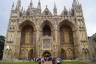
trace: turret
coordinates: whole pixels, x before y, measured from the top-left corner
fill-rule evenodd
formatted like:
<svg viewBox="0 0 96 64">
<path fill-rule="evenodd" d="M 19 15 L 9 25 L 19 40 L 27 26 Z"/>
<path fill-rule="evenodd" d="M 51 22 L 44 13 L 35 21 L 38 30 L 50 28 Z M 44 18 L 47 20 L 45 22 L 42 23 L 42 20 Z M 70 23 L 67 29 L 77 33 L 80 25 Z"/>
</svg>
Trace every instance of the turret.
<svg viewBox="0 0 96 64">
<path fill-rule="evenodd" d="M 55 3 L 54 2 L 54 6 L 53 13 L 55 17 L 57 14 L 57 8 Z"/>
<path fill-rule="evenodd" d="M 40 0 L 39 0 L 37 8 L 41 10 L 41 4 Z"/>
<path fill-rule="evenodd" d="M 77 0 L 73 0 L 72 7 L 75 8 L 78 6 Z"/>
<path fill-rule="evenodd" d="M 29 7 L 32 8 L 33 8 L 33 5 L 32 0 L 31 1 Z"/>
<path fill-rule="evenodd" d="M 13 2 L 11 10 L 14 10 L 14 2 Z"/>
<path fill-rule="evenodd" d="M 30 11 L 33 7 L 33 5 L 32 0 L 30 1 L 30 5 L 28 7 L 28 11 Z"/>
<path fill-rule="evenodd" d="M 81 16 L 77 14 L 79 13 L 82 13 L 82 8 L 78 1 L 79 0 L 73 0 L 72 7 L 72 15 L 79 16 Z"/>
<path fill-rule="evenodd" d="M 17 1 L 16 10 L 20 10 L 21 4 L 21 0 L 19 0 Z"/>
<path fill-rule="evenodd" d="M 62 11 L 61 16 L 63 16 L 68 15 L 68 11 L 66 7 L 64 5 L 64 10 Z"/>
<path fill-rule="evenodd" d="M 64 5 L 64 15 L 68 15 L 68 11 L 66 7 Z"/>
</svg>

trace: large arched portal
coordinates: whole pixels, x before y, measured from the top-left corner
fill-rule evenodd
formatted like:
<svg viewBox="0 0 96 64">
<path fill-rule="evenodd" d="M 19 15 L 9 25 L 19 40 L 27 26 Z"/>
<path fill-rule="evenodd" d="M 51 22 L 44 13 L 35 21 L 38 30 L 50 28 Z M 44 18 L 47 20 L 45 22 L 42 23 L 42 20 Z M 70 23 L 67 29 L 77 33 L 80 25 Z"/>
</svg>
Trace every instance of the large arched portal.
<svg viewBox="0 0 96 64">
<path fill-rule="evenodd" d="M 73 31 L 72 32 L 73 28 L 73 27 L 71 23 L 67 20 L 64 21 L 60 23 L 62 24 L 58 25 L 61 27 L 59 27 L 60 33 L 60 43 L 61 51 L 61 55 L 59 55 L 65 57 L 65 59 L 73 59 L 74 57 L 74 44 Z M 67 52 L 67 51 L 70 47 L 72 50 L 72 51 Z M 65 49 L 67 50 L 62 50 L 62 48 Z M 70 56 L 69 53 L 69 52 L 71 52 Z M 65 53 L 66 51 L 66 55 Z"/>
<path fill-rule="evenodd" d="M 24 58 L 30 58 L 33 57 L 34 54 L 33 53 L 34 51 L 33 50 L 34 48 L 33 47 L 34 47 L 34 37 L 35 37 L 35 32 L 34 31 L 33 25 L 31 24 L 31 21 L 25 21 L 25 23 L 21 24 L 20 28 L 21 27 L 21 42 L 20 42 L 20 54 L 19 54 L 21 59 L 24 59 Z M 29 50 L 32 49 L 29 54 Z M 33 48 L 33 49 L 32 48 Z M 30 56 L 30 57 L 29 57 Z"/>
<path fill-rule="evenodd" d="M 44 51 L 42 56 L 45 57 L 51 57 L 51 53 L 48 51 Z"/>
</svg>

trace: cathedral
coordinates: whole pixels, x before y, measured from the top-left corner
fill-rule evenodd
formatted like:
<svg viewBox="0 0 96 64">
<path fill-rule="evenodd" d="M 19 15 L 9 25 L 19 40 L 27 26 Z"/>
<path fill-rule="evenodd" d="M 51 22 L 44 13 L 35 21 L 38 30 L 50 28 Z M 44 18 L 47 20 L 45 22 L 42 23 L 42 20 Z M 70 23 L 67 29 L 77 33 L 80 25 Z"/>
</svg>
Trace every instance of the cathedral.
<svg viewBox="0 0 96 64">
<path fill-rule="evenodd" d="M 3 58 L 4 60 L 21 59 L 32 58 L 49 57 L 64 57 L 64 59 L 81 59 L 85 59 L 90 57 L 90 55 L 88 47 L 88 40 L 87 36 L 86 27 L 85 25 L 83 13 L 82 6 L 77 0 L 73 0 L 72 6 L 73 7 L 68 10 L 65 6 L 64 9 L 61 13 L 62 14 L 57 14 L 58 10 L 56 6 L 56 4 L 54 4 L 53 12 L 50 11 L 47 6 L 46 6 L 44 10 L 42 10 L 42 8 L 40 0 L 39 1 L 37 7 L 33 7 L 33 5 L 32 0 L 30 3 L 27 9 L 25 11 L 21 6 L 21 0 L 18 0 L 16 5 L 15 7 L 13 3 L 12 7 L 9 22 L 7 33 L 6 40 L 4 48 Z"/>
</svg>

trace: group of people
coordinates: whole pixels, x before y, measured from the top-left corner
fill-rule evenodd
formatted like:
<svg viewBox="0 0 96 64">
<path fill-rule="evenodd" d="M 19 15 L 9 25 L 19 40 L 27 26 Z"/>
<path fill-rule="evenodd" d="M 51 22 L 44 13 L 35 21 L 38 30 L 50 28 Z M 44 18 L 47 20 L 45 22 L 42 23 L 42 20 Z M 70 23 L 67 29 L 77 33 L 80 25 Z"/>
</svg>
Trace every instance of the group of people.
<svg viewBox="0 0 96 64">
<path fill-rule="evenodd" d="M 62 58 L 55 58 L 47 57 L 43 57 L 41 58 L 33 58 L 29 60 L 31 61 L 35 61 L 39 63 L 40 64 L 46 64 L 46 60 L 48 63 L 48 61 L 52 63 L 50 64 L 62 64 L 62 60 L 65 60 Z"/>
</svg>

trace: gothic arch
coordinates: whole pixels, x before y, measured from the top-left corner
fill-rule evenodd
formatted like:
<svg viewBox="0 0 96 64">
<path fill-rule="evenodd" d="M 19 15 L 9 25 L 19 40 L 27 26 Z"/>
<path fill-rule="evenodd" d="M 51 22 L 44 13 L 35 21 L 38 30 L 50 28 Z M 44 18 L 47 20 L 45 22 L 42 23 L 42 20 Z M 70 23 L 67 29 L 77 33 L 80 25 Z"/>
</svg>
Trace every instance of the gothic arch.
<svg viewBox="0 0 96 64">
<path fill-rule="evenodd" d="M 46 50 L 45 50 L 42 55 L 44 57 L 51 57 L 51 52 Z"/>
<path fill-rule="evenodd" d="M 33 27 L 34 31 L 36 31 L 36 29 L 35 25 L 32 21 L 28 20 L 23 21 L 25 22 L 20 23 L 19 28 L 21 31 L 23 27 L 27 25 L 29 25 Z"/>
<path fill-rule="evenodd" d="M 68 60 L 69 59 L 74 59 L 74 53 L 72 48 L 68 48 L 67 51 Z"/>
<path fill-rule="evenodd" d="M 82 54 L 85 56 L 88 56 L 89 54 L 89 50 L 87 48 L 83 48 L 82 50 Z"/>
<path fill-rule="evenodd" d="M 28 20 L 24 21 L 24 22 L 20 24 L 20 30 L 21 34 L 20 41 L 20 55 L 19 53 L 21 60 L 23 58 L 27 58 L 28 56 L 28 49 L 26 53 L 23 53 L 25 52 L 21 50 L 24 49 L 24 50 L 28 48 L 26 46 L 31 46 L 29 48 L 35 48 L 32 46 L 35 46 L 36 42 L 35 44 L 36 40 L 36 29 L 34 23 L 29 20 Z M 24 56 L 23 57 L 23 55 L 24 55 Z"/>
<path fill-rule="evenodd" d="M 42 30 L 42 29 L 45 25 L 49 25 L 51 29 L 52 32 L 54 29 L 54 27 L 52 23 L 48 20 L 44 20 L 40 27 L 41 27 L 41 32 Z"/>
<path fill-rule="evenodd" d="M 64 24 L 66 24 L 71 27 L 73 31 L 77 29 L 75 24 L 70 21 L 71 20 L 66 19 L 62 21 L 61 21 L 58 26 L 58 30 L 60 27 L 61 26 Z"/>
<path fill-rule="evenodd" d="M 66 51 L 62 48 L 61 47 L 60 57 L 66 59 Z"/>
<path fill-rule="evenodd" d="M 74 36 L 75 32 L 74 34 L 74 27 L 75 27 L 73 23 L 72 24 L 69 20 L 65 20 L 60 23 L 59 24 L 59 28 L 58 26 L 59 32 L 59 36 L 60 40 L 59 43 L 60 41 L 60 46 L 65 47 L 71 47 L 67 49 L 66 54 L 67 52 L 66 59 L 73 59 L 75 56 L 74 51 L 75 53 L 75 49 L 74 45 L 75 41 Z M 68 55 L 68 53 L 69 53 L 69 54 Z"/>
<path fill-rule="evenodd" d="M 31 59 L 34 57 L 34 52 L 32 48 L 31 50 L 29 50 L 28 54 L 28 58 Z"/>
<path fill-rule="evenodd" d="M 63 42 L 68 43 L 73 43 L 73 27 L 74 27 L 72 23 L 71 23 L 67 20 L 65 20 L 59 24 L 59 30 L 60 34 L 59 32 L 60 39 L 60 43 L 65 43 Z"/>
<path fill-rule="evenodd" d="M 45 20 L 41 25 L 41 29 L 43 37 L 45 35 L 52 36 L 53 30 L 53 26 L 51 22 L 47 20 Z"/>
</svg>

